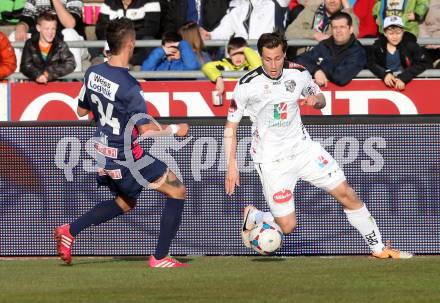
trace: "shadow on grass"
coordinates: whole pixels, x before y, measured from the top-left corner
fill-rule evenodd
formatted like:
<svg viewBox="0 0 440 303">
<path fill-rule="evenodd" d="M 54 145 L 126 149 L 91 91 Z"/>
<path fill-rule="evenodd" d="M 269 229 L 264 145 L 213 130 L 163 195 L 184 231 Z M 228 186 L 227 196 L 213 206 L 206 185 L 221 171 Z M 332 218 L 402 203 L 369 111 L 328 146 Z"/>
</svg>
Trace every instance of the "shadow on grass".
<svg viewBox="0 0 440 303">
<path fill-rule="evenodd" d="M 256 257 L 251 259 L 252 262 L 282 262 L 286 261 L 286 259 L 278 257 Z"/>
<path fill-rule="evenodd" d="M 64 267 L 77 266 L 93 264 L 98 264 L 113 263 L 123 261 L 134 261 L 138 262 L 140 261 L 144 262 L 148 262 L 149 256 L 116 256 L 112 257 L 79 257 L 73 260 L 72 264 L 68 264 L 62 263 L 58 265 Z M 183 263 L 191 263 L 193 260 L 193 258 L 185 257 L 176 257 L 174 258 Z"/>
<path fill-rule="evenodd" d="M 93 264 L 102 264 L 115 262 L 119 261 L 109 258 L 101 258 L 97 257 L 99 258 L 86 258 L 88 259 L 78 258 L 77 260 L 73 260 L 72 263 L 73 264 L 63 264 L 65 263 L 58 265 L 64 267 L 77 266 Z"/>
<path fill-rule="evenodd" d="M 116 256 L 118 257 L 113 257 L 114 260 L 123 261 L 144 261 L 148 262 L 149 256 Z M 194 258 L 186 257 L 172 257 L 183 263 L 188 263 L 192 261 L 193 259 Z"/>
</svg>

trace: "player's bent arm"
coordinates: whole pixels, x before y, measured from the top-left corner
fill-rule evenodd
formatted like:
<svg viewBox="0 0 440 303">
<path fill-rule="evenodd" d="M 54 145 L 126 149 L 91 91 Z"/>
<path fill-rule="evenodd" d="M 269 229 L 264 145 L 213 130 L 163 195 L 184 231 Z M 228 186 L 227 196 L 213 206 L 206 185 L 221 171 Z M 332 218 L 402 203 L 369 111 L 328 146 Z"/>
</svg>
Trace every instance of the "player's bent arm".
<svg viewBox="0 0 440 303">
<path fill-rule="evenodd" d="M 316 109 L 321 109 L 325 107 L 326 106 L 325 95 L 324 97 L 323 93 L 318 93 L 320 94 L 315 95 L 315 104 L 312 106 Z"/>
<path fill-rule="evenodd" d="M 77 108 L 77 113 L 79 117 L 82 117 L 88 115 L 88 114 L 90 111 L 90 110 L 83 108 L 79 106 Z"/>
</svg>

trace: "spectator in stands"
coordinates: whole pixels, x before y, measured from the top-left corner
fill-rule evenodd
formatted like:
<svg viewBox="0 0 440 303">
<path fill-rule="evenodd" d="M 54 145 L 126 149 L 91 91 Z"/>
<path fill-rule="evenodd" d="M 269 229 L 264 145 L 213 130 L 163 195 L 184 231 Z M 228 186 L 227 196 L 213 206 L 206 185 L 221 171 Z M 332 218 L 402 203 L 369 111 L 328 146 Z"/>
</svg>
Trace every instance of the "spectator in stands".
<svg viewBox="0 0 440 303">
<path fill-rule="evenodd" d="M 300 1 L 296 0 L 290 0 L 287 11 L 286 20 L 286 27 L 289 25 L 296 19 L 299 14 L 304 8 L 304 6 Z"/>
<path fill-rule="evenodd" d="M 5 78 L 7 77 L 15 71 L 16 67 L 16 60 L 14 52 L 8 39 L 4 33 L 0 32 L 0 80 Z"/>
<path fill-rule="evenodd" d="M 348 84 L 364 67 L 366 63 L 366 54 L 363 47 L 353 34 L 354 30 L 352 17 L 347 12 L 338 12 L 331 17 L 331 37 L 322 41 L 315 47 L 311 50 L 299 56 L 297 62 L 305 66 L 314 77 L 316 83 L 320 86 L 327 86 L 328 80 L 340 86 Z"/>
<path fill-rule="evenodd" d="M 135 24 L 136 40 L 146 40 L 153 39 L 158 35 L 160 27 L 161 11 L 159 0 L 105 0 L 101 7 L 99 16 L 95 30 L 96 36 L 98 40 L 106 40 L 106 29 L 110 21 L 114 19 L 124 17 L 129 19 Z M 148 49 L 144 47 L 136 47 L 129 64 L 136 65 L 141 65 L 148 55 Z M 104 59 L 101 57 L 102 49 L 92 49 L 92 63 L 101 63 Z"/>
<path fill-rule="evenodd" d="M 289 25 L 286 30 L 286 35 L 287 39 L 296 39 L 300 38 L 307 39 L 313 39 L 319 42 L 329 38 L 331 34 L 330 31 L 330 25 L 331 17 L 337 13 L 342 12 L 348 13 L 353 21 L 353 27 L 354 35 L 357 36 L 359 32 L 358 20 L 349 4 L 349 0 L 324 0 L 320 5 L 304 5 L 305 7 L 303 11 L 299 15 L 292 24 Z"/>
<path fill-rule="evenodd" d="M 368 50 L 368 68 L 378 77 L 383 80 L 388 87 L 400 90 L 404 90 L 407 83 L 425 70 L 432 67 L 432 61 L 426 54 L 423 48 L 418 45 L 416 37 L 412 34 L 404 30 L 404 25 L 402 19 L 397 16 L 391 16 L 384 19 L 384 34 L 380 36 Z"/>
<path fill-rule="evenodd" d="M 373 7 L 376 0 L 356 0 L 353 7 L 354 14 L 357 16 L 359 23 L 359 31 L 358 38 L 376 38 L 378 35 L 378 28 L 375 20 L 372 13 Z"/>
<path fill-rule="evenodd" d="M 209 32 L 206 28 L 201 28 L 202 37 L 205 39 L 213 39 L 228 40 L 231 36 L 242 37 L 246 39 L 257 39 L 264 33 L 276 31 L 284 31 L 287 9 L 290 0 L 249 0 L 241 2 L 234 8 L 227 13 L 222 19 L 219 25 Z"/>
<path fill-rule="evenodd" d="M 227 50 L 228 56 L 220 61 L 213 61 L 205 64 L 202 68 L 202 70 L 207 77 L 212 81 L 216 83 L 216 90 L 218 91 L 218 95 L 222 95 L 224 91 L 224 83 L 221 71 L 231 71 L 252 70 L 262 65 L 259 55 L 255 51 L 248 47 L 246 40 L 241 37 L 233 37 L 228 41 Z"/>
<path fill-rule="evenodd" d="M 82 17 L 83 0 L 52 0 L 48 1 L 34 0 L 27 0 L 20 21 L 17 25 L 15 30 L 9 37 L 10 41 L 26 41 L 32 34 L 36 32 L 35 22 L 38 16 L 44 12 L 50 12 L 57 15 L 58 23 L 57 29 L 62 35 L 64 41 L 73 41 L 84 40 L 85 35 Z M 82 71 L 82 59 L 86 59 L 88 55 L 87 49 L 83 48 L 70 48 L 71 51 L 74 56 L 76 64 L 76 71 Z M 21 56 L 21 49 L 15 49 L 15 52 L 17 60 L 17 65 L 20 66 Z"/>
<path fill-rule="evenodd" d="M 223 0 L 161 0 L 162 12 L 163 10 L 162 19 L 162 28 L 163 32 L 172 31 L 178 31 L 181 26 L 190 21 L 196 22 L 200 26 L 210 31 L 219 25 L 221 20 L 230 7 L 229 5 L 237 1 Z"/>
<path fill-rule="evenodd" d="M 191 70 L 199 70 L 201 67 L 197 59 L 197 57 L 189 43 L 183 39 L 177 32 L 168 32 L 163 35 L 162 42 L 162 46 L 154 49 L 143 63 L 141 69 L 143 71 L 167 71 L 174 70 L 178 71 Z"/>
<path fill-rule="evenodd" d="M 20 71 L 29 78 L 41 84 L 45 84 L 50 81 L 53 81 L 75 70 L 75 60 L 67 45 L 57 34 L 57 16 L 49 12 L 43 12 L 37 19 L 36 32 L 27 40 L 23 49 L 23 55 L 20 67 Z"/>
<path fill-rule="evenodd" d="M 178 33 L 181 35 L 182 39 L 186 41 L 191 45 L 192 49 L 196 55 L 201 67 L 206 63 L 211 61 L 209 54 L 205 50 L 204 43 L 199 30 L 199 26 L 195 22 L 191 21 L 179 27 Z"/>
<path fill-rule="evenodd" d="M 19 21 L 19 17 L 22 13 L 24 7 L 25 1 L 26 0 L 1 0 L 0 3 L 0 24 L 15 24 Z"/>
<path fill-rule="evenodd" d="M 389 16 L 398 16 L 402 18 L 405 29 L 407 31 L 418 37 L 419 31 L 419 23 L 423 22 L 429 8 L 429 0 L 376 0 L 373 10 L 373 16 L 376 20 L 379 27 L 379 32 L 383 34 L 383 24 L 385 18 Z"/>
<path fill-rule="evenodd" d="M 420 25 L 419 30 L 420 30 L 418 38 L 433 38 L 440 39 L 440 0 L 430 0 L 429 9 L 424 22 Z M 426 45 L 425 47 L 428 53 L 433 60 L 433 68 L 440 68 L 440 44 L 436 45 Z"/>
</svg>

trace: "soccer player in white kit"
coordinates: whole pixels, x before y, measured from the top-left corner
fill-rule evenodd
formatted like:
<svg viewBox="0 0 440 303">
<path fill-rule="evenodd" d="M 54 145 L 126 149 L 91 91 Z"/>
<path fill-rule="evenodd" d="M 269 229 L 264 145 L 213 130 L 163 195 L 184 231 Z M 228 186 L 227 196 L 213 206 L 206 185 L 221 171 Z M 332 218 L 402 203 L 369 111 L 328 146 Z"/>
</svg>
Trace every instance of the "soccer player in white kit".
<svg viewBox="0 0 440 303">
<path fill-rule="evenodd" d="M 246 108 L 252 122 L 252 141 L 250 152 L 261 181 L 270 212 L 261 212 L 252 205 L 245 207 L 242 230 L 243 243 L 250 248 L 249 231 L 257 224 L 264 220 L 275 221 L 286 235 L 292 233 L 297 223 L 293 193 L 296 183 L 300 178 L 330 193 L 343 207 L 349 223 L 358 230 L 370 248 L 374 257 L 381 258 L 411 258 L 413 254 L 394 249 L 383 244 L 378 226 L 365 205 L 346 181 L 345 175 L 332 156 L 318 143 L 311 139 L 301 120 L 299 106 L 304 104 L 319 109 L 325 107 L 325 98 L 307 70 L 298 64 L 285 61 L 287 42 L 283 36 L 277 33 L 266 33 L 259 38 L 257 45 L 263 63 L 261 67 L 249 72 L 238 81 L 233 94 L 224 133 L 227 168 L 225 183 L 225 190 L 228 195 L 234 194 L 235 186 L 239 186 L 239 172 L 236 159 L 236 151 L 237 141 L 236 134 L 239 123 Z M 302 94 L 305 98 L 299 101 Z"/>
</svg>

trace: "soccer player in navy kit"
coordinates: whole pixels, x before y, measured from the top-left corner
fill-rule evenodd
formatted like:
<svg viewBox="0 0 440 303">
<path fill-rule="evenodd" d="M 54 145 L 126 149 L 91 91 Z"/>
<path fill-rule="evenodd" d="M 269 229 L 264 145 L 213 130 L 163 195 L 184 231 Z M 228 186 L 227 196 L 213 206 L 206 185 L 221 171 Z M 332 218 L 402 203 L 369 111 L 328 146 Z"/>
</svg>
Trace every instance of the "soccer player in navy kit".
<svg viewBox="0 0 440 303">
<path fill-rule="evenodd" d="M 188 265 L 167 256 L 171 242 L 175 236 L 180 225 L 186 194 L 186 188 L 173 172 L 168 169 L 166 164 L 143 151 L 138 142 L 138 133 L 142 136 L 157 135 L 168 135 L 185 136 L 189 128 L 188 124 L 157 125 L 147 119 L 147 110 L 142 90 L 138 82 L 128 72 L 128 65 L 135 46 L 135 31 L 132 22 L 125 18 L 110 21 L 107 30 L 107 40 L 111 55 L 108 62 L 90 67 L 85 75 L 83 87 L 80 93 L 77 111 L 80 117 L 92 112 L 97 125 L 94 137 L 94 146 L 98 155 L 105 161 L 98 161 L 99 171 L 97 179 L 99 185 L 107 186 L 115 195 L 115 199 L 98 203 L 90 210 L 72 222 L 56 228 L 54 232 L 58 254 L 65 263 L 71 264 L 71 251 L 75 236 L 88 227 L 106 222 L 130 210 L 135 207 L 137 198 L 146 184 L 167 196 L 160 223 L 160 231 L 157 245 L 154 255 L 150 256 L 149 267 L 183 267 Z"/>
</svg>

